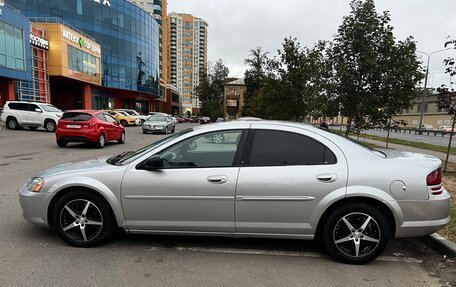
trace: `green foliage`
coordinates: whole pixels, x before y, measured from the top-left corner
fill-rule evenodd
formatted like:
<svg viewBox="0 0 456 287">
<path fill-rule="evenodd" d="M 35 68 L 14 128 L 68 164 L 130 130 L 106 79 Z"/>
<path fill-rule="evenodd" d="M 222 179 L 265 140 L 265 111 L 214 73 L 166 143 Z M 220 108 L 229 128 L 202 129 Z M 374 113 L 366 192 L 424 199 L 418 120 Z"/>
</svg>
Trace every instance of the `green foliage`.
<svg viewBox="0 0 456 287">
<path fill-rule="evenodd" d="M 195 88 L 195 94 L 202 103 L 202 106 L 200 112 L 201 115 L 209 116 L 213 121 L 218 117 L 223 117 L 223 102 L 224 82 L 229 73 L 229 69 L 224 65 L 222 60 L 220 59 L 214 64 L 209 66 L 208 71 L 201 71 L 200 75 L 200 81 L 199 86 Z"/>
</svg>

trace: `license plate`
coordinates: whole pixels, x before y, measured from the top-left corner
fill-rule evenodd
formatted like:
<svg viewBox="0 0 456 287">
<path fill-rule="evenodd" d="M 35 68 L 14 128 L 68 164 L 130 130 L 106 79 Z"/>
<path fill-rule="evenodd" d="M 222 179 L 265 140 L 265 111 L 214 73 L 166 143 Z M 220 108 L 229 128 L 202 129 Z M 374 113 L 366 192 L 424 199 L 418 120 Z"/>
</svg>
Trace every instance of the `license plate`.
<svg viewBox="0 0 456 287">
<path fill-rule="evenodd" d="M 73 129 L 77 129 L 81 128 L 81 125 L 67 125 L 67 128 Z"/>
</svg>

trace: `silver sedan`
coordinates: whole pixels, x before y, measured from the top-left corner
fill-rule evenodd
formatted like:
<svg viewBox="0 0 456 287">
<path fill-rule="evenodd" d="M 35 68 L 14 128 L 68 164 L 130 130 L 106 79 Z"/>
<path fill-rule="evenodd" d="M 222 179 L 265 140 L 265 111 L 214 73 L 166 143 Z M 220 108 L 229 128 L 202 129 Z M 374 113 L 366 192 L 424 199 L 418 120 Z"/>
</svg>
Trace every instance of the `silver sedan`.
<svg viewBox="0 0 456 287">
<path fill-rule="evenodd" d="M 450 197 L 441 180 L 440 160 L 432 156 L 396 151 L 381 152 L 364 147 L 336 134 L 303 124 L 267 121 L 239 121 L 195 127 L 172 135 L 134 152 L 127 152 L 114 156 L 72 162 L 54 167 L 29 179 L 21 190 L 19 199 L 25 219 L 35 224 L 56 229 L 64 241 L 75 246 L 93 246 L 106 241 L 117 227 L 130 233 L 161 234 L 212 235 L 246 237 L 294 238 L 309 240 L 317 238 L 323 242 L 329 254 L 340 261 L 357 264 L 369 262 L 381 254 L 390 238 L 422 236 L 438 231 L 449 222 Z M 224 142 L 217 144 L 210 140 L 214 134 L 223 134 Z"/>
<path fill-rule="evenodd" d="M 169 132 L 174 133 L 175 131 L 175 124 L 176 124 L 172 117 L 168 115 L 164 114 L 155 114 L 151 116 L 143 123 L 142 128 L 144 134 L 146 134 L 150 132 L 155 133 L 153 132 L 158 132 L 167 134 Z"/>
</svg>

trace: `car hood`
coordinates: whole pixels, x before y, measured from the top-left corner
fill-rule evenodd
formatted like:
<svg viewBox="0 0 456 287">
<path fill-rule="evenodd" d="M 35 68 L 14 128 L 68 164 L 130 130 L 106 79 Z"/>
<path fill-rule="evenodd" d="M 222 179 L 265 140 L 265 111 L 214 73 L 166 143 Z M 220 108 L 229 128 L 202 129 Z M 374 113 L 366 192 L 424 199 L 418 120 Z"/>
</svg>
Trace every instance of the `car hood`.
<svg viewBox="0 0 456 287">
<path fill-rule="evenodd" d="M 75 173 L 83 171 L 87 172 L 98 170 L 105 168 L 114 168 L 115 166 L 109 164 L 105 161 L 113 155 L 106 156 L 94 157 L 73 161 L 58 165 L 48 169 L 45 171 L 37 175 L 40 177 L 47 177 L 62 174 Z"/>
<path fill-rule="evenodd" d="M 405 161 L 411 162 L 424 166 L 433 167 L 431 168 L 436 168 L 440 166 L 442 162 L 439 158 L 435 157 L 435 156 L 417 153 L 411 152 L 392 150 L 380 150 L 386 154 L 386 158 L 387 160 L 404 162 Z"/>
</svg>

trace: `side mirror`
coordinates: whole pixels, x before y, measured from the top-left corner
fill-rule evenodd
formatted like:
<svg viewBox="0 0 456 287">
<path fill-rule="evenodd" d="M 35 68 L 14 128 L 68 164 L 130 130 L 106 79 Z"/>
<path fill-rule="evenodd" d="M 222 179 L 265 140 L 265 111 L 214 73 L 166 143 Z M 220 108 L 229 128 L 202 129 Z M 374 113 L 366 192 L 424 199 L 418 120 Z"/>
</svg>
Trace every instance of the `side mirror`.
<svg viewBox="0 0 456 287">
<path fill-rule="evenodd" d="M 161 159 L 159 154 L 156 154 L 148 159 L 137 166 L 137 169 L 148 170 L 156 170 L 160 169 L 164 167 L 163 163 L 163 159 Z"/>
<path fill-rule="evenodd" d="M 41 109 L 37 108 L 35 108 L 35 112 L 37 112 L 41 113 L 42 112 Z"/>
</svg>

